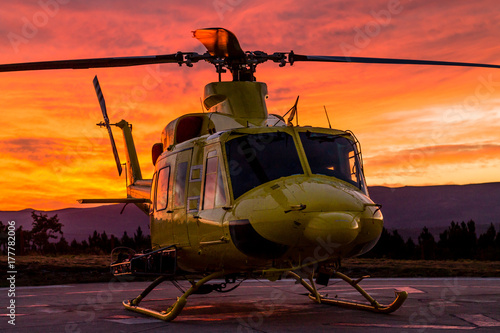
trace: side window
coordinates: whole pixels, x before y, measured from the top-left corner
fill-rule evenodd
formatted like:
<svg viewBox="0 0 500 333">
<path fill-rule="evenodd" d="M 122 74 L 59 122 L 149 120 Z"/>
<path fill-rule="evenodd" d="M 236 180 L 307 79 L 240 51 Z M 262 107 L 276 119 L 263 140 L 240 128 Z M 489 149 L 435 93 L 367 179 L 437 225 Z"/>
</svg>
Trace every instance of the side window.
<svg viewBox="0 0 500 333">
<path fill-rule="evenodd" d="M 186 184 L 187 172 L 188 162 L 182 162 L 177 165 L 174 186 L 174 207 L 181 207 L 185 205 Z"/>
<path fill-rule="evenodd" d="M 168 165 L 167 167 L 160 169 L 158 173 L 156 192 L 156 199 L 155 206 L 157 211 L 163 210 L 167 208 L 168 200 L 169 179 L 170 177 L 170 168 Z"/>
<path fill-rule="evenodd" d="M 211 151 L 207 156 L 205 172 L 204 198 L 203 201 L 203 209 L 212 209 L 217 206 L 221 206 L 226 203 L 226 199 L 223 180 L 220 165 L 215 151 Z"/>
<path fill-rule="evenodd" d="M 200 200 L 200 194 L 199 196 L 201 186 L 202 172 L 203 165 L 196 165 L 191 167 L 190 175 L 189 180 L 189 187 L 193 189 L 197 189 L 197 191 L 192 191 L 191 196 L 187 198 L 188 202 L 188 211 L 192 212 L 193 211 L 197 211 L 200 207 L 199 208 Z M 192 195 L 197 194 L 199 195 Z"/>
<path fill-rule="evenodd" d="M 217 179 L 216 191 L 215 202 L 215 206 L 220 207 L 220 206 L 224 206 L 226 203 L 226 198 L 224 186 L 224 181 L 222 177 L 222 173 L 221 171 L 220 164 L 218 164 Z"/>
<path fill-rule="evenodd" d="M 157 182 L 157 173 L 155 172 L 152 178 L 151 192 L 150 195 L 151 195 L 150 199 L 152 204 L 150 207 L 150 214 L 153 210 L 155 205 L 155 198 Z"/>
</svg>

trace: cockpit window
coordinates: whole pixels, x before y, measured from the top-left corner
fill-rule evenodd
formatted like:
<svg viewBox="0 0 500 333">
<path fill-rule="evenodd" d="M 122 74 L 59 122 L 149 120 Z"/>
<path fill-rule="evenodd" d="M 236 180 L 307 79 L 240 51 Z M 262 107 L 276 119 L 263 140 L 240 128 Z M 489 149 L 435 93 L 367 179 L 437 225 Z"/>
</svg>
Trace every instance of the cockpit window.
<svg viewBox="0 0 500 333">
<path fill-rule="evenodd" d="M 283 177 L 299 174 L 303 174 L 303 171 L 293 138 L 288 134 L 281 132 L 274 132 L 270 133 L 250 134 L 237 137 L 226 142 L 226 151 L 228 164 L 233 191 L 233 194 L 235 199 L 253 188 L 270 181 Z"/>
<path fill-rule="evenodd" d="M 345 181 L 354 185 L 365 192 L 365 187 L 357 151 L 354 142 L 340 135 L 336 135 L 308 132 L 300 132 L 300 138 L 306 154 L 312 173 L 321 175 L 332 176 Z"/>
</svg>

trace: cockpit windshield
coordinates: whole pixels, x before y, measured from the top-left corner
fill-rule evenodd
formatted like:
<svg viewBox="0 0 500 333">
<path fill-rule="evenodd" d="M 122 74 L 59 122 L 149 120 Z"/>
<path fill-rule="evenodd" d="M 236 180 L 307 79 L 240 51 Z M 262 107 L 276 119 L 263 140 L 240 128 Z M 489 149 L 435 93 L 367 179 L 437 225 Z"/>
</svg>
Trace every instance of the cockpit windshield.
<svg viewBox="0 0 500 333">
<path fill-rule="evenodd" d="M 366 192 L 364 180 L 361 171 L 361 167 L 357 150 L 354 142 L 341 135 L 337 135 L 320 133 L 315 133 L 308 131 L 299 133 L 312 173 L 317 174 L 336 177 L 353 185 Z"/>
<path fill-rule="evenodd" d="M 292 135 L 282 132 L 270 132 L 272 133 L 246 134 L 234 138 L 226 142 L 226 151 L 228 164 L 234 197 L 235 199 L 253 188 L 270 181 L 283 177 L 304 173 L 301 164 Z"/>
</svg>

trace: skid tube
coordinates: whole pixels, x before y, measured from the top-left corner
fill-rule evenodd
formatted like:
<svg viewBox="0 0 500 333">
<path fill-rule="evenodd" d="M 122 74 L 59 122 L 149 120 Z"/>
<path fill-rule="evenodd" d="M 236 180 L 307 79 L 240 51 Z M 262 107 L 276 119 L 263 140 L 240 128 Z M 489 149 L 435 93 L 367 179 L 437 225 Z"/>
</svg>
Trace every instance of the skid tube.
<svg viewBox="0 0 500 333">
<path fill-rule="evenodd" d="M 182 310 L 187 302 L 187 298 L 194 293 L 203 285 L 209 281 L 224 276 L 224 272 L 222 271 L 210 274 L 192 285 L 182 296 L 178 297 L 175 303 L 170 306 L 166 311 L 158 311 L 142 307 L 138 304 L 155 288 L 160 284 L 169 278 L 165 276 L 160 276 L 138 296 L 131 300 L 122 301 L 124 306 L 128 310 L 143 314 L 166 321 L 170 321 L 176 318 Z"/>
<path fill-rule="evenodd" d="M 332 276 L 342 279 L 358 291 L 370 304 L 361 303 L 343 300 L 340 300 L 327 298 L 319 294 L 317 290 L 312 276 L 310 278 L 311 284 L 310 284 L 297 274 L 289 270 L 288 274 L 290 275 L 304 286 L 310 293 L 309 298 L 317 303 L 340 306 L 346 308 L 370 311 L 377 313 L 390 313 L 400 308 L 407 298 L 409 294 L 405 291 L 395 291 L 396 297 L 392 303 L 388 305 L 381 305 L 362 288 L 358 285 L 364 277 L 356 280 L 352 279 L 346 275 L 336 271 L 332 272 Z"/>
</svg>

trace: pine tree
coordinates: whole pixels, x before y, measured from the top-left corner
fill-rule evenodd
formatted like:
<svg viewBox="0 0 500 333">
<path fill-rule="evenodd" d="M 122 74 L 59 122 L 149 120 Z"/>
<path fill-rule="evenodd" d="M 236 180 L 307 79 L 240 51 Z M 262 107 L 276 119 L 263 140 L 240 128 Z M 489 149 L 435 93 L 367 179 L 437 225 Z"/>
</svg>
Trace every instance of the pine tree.
<svg viewBox="0 0 500 333">
<path fill-rule="evenodd" d="M 135 247 L 134 240 L 128 236 L 127 232 L 125 230 L 124 233 L 121 239 L 121 242 L 122 246 L 127 247 L 134 249 Z"/>
<path fill-rule="evenodd" d="M 0 222 L 0 252 L 2 253 L 6 253 L 7 249 L 8 230 L 8 227 L 6 223 L 5 226 L 1 220 Z"/>
<path fill-rule="evenodd" d="M 429 231 L 427 227 L 424 227 L 418 239 L 421 255 L 421 259 L 427 260 L 430 259 L 435 259 L 436 257 L 436 243 L 434 237 Z"/>
<path fill-rule="evenodd" d="M 497 253 L 498 252 L 495 246 L 495 238 L 497 233 L 493 224 L 491 223 L 489 227 L 485 233 L 480 235 L 477 243 L 478 249 L 478 259 L 489 260 L 498 260 Z"/>
</svg>

